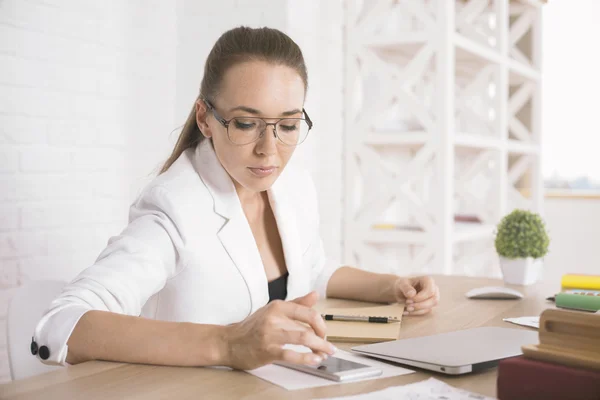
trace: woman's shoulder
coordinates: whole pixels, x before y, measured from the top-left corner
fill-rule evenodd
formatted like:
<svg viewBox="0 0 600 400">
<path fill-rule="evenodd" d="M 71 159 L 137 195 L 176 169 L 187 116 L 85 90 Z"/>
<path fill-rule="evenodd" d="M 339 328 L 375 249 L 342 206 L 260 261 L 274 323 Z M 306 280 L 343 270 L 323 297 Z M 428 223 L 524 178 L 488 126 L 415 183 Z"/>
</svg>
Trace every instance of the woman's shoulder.
<svg viewBox="0 0 600 400">
<path fill-rule="evenodd" d="M 160 174 L 150 181 L 141 191 L 138 198 L 155 199 L 159 198 L 164 201 L 171 203 L 176 207 L 180 207 L 184 204 L 195 203 L 197 206 L 204 199 L 209 200 L 210 196 L 205 187 L 194 166 L 194 149 L 191 148 L 184 151 L 178 159 L 172 164 L 168 170 Z"/>
<path fill-rule="evenodd" d="M 157 176 L 152 183 L 158 186 L 162 186 L 168 189 L 175 189 L 191 181 L 200 180 L 194 166 L 195 149 L 189 148 L 182 152 L 182 153 L 165 172 L 162 173 Z"/>
</svg>

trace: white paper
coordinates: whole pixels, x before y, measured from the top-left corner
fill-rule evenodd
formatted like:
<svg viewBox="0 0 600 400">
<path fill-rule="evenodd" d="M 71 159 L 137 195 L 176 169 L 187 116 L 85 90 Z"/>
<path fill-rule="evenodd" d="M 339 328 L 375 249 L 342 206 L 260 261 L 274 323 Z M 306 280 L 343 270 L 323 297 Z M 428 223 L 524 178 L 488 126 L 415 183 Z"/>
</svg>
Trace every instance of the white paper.
<svg viewBox="0 0 600 400">
<path fill-rule="evenodd" d="M 504 321 L 520 325 L 534 328 L 539 329 L 539 323 L 540 317 L 538 316 L 532 316 L 528 317 L 506 318 L 502 319 Z"/>
<path fill-rule="evenodd" d="M 346 382 L 337 382 L 277 365 L 270 364 L 253 370 L 245 371 L 251 374 L 288 390 L 296 390 L 324 386 L 340 384 Z M 334 356 L 339 358 L 357 362 L 382 369 L 382 374 L 378 376 L 348 381 L 355 382 L 367 380 L 397 376 L 413 373 L 414 371 L 385 363 L 360 355 L 338 350 Z M 298 351 L 305 352 L 310 350 L 301 346 L 285 346 Z"/>
<path fill-rule="evenodd" d="M 407 399 L 414 400 L 494 400 L 494 398 L 481 395 L 456 388 L 434 378 L 428 378 L 430 379 L 402 386 L 389 387 L 383 390 L 358 395 L 332 398 L 328 400 L 364 400 L 368 399 L 389 400 Z"/>
</svg>

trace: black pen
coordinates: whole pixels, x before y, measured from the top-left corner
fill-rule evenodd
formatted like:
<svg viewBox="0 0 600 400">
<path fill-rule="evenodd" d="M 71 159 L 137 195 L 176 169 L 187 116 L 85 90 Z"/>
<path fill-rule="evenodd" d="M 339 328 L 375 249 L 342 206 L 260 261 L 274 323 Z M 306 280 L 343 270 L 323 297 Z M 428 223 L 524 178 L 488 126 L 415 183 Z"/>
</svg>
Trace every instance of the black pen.
<svg viewBox="0 0 600 400">
<path fill-rule="evenodd" d="M 341 315 L 323 314 L 322 316 L 325 320 L 332 321 L 346 321 L 363 322 L 378 323 L 382 323 L 399 322 L 399 319 L 392 317 L 381 317 L 359 316 Z"/>
</svg>

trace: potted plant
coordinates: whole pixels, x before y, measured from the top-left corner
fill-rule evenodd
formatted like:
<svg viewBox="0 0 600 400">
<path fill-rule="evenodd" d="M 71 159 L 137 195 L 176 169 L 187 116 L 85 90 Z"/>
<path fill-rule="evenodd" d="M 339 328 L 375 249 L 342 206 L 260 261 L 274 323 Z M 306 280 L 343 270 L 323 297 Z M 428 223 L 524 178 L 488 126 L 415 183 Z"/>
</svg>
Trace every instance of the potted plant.
<svg viewBox="0 0 600 400">
<path fill-rule="evenodd" d="M 507 284 L 530 285 L 536 282 L 539 278 L 543 264 L 543 257 L 548 253 L 549 239 L 544 222 L 538 214 L 525 210 L 516 209 L 504 217 L 498 225 L 495 240 L 495 247 L 500 259 L 500 264 L 504 280 Z"/>
</svg>

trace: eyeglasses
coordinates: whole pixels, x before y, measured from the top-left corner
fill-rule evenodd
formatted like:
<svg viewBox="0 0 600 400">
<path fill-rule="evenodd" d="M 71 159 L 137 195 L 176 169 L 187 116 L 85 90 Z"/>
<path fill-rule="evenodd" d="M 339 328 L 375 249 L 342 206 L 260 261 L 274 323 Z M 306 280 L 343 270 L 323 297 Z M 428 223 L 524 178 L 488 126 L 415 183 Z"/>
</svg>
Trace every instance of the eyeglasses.
<svg viewBox="0 0 600 400">
<path fill-rule="evenodd" d="M 274 136 L 282 143 L 287 146 L 297 146 L 303 142 L 312 128 L 313 124 L 305 110 L 301 110 L 306 118 L 283 118 L 279 119 L 275 122 L 269 123 L 262 118 L 258 117 L 235 117 L 227 120 L 220 116 L 212 104 L 207 99 L 202 99 L 214 116 L 217 121 L 227 128 L 227 135 L 229 140 L 236 145 L 246 145 L 257 141 L 265 134 L 268 125 L 273 126 Z"/>
</svg>

